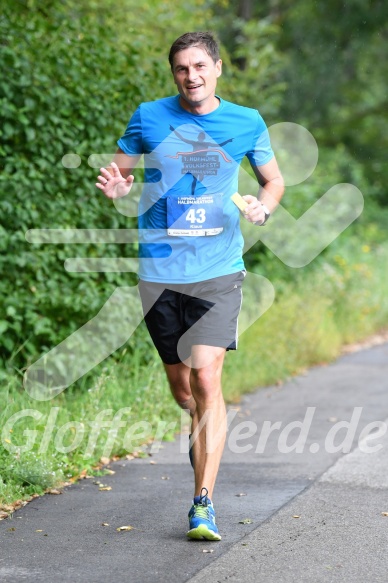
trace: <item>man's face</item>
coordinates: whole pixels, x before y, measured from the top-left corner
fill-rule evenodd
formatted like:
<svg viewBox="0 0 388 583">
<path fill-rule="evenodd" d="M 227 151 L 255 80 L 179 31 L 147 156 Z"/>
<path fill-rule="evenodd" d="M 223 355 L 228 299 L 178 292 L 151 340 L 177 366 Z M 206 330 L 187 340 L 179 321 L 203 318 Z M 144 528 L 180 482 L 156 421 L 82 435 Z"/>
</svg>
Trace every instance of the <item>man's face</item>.
<svg viewBox="0 0 388 583">
<path fill-rule="evenodd" d="M 215 91 L 218 78 L 221 74 L 222 61 L 220 60 L 215 63 L 203 48 L 198 46 L 189 48 L 178 52 L 174 55 L 172 72 L 176 84 L 181 97 L 181 105 L 187 110 L 193 113 L 204 114 L 211 112 L 217 107 L 218 103 L 215 97 Z"/>
</svg>

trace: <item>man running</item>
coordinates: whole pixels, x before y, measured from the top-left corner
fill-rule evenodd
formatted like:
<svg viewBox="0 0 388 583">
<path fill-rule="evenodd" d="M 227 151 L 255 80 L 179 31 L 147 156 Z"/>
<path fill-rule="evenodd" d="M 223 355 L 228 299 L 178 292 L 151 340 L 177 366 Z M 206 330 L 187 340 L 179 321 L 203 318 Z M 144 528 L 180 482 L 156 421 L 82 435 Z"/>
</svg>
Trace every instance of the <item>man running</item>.
<svg viewBox="0 0 388 583">
<path fill-rule="evenodd" d="M 243 214 L 246 220 L 259 226 L 264 225 L 284 193 L 283 181 L 270 144 L 265 124 L 257 110 L 227 102 L 216 94 L 217 81 L 223 69 L 216 40 L 207 31 L 182 34 L 171 46 L 169 60 L 178 95 L 141 104 L 132 115 L 124 134 L 118 141 L 119 148 L 109 169 L 101 168 L 96 186 L 109 198 L 123 197 L 130 192 L 134 178 L 131 173 L 142 154 L 145 160 L 145 182 L 139 206 L 139 287 L 147 327 L 164 365 L 172 394 L 178 405 L 190 413 L 192 420 L 191 458 L 195 477 L 194 498 L 190 509 L 188 537 L 192 539 L 220 540 L 212 502 L 213 492 L 226 437 L 226 412 L 221 385 L 221 374 L 226 351 L 237 347 L 237 320 L 241 305 L 241 288 L 245 273 L 242 256 L 243 240 L 240 229 L 240 211 L 230 198 L 238 189 L 238 171 L 242 159 L 247 156 L 260 184 L 259 195 L 245 195 L 246 207 Z"/>
</svg>

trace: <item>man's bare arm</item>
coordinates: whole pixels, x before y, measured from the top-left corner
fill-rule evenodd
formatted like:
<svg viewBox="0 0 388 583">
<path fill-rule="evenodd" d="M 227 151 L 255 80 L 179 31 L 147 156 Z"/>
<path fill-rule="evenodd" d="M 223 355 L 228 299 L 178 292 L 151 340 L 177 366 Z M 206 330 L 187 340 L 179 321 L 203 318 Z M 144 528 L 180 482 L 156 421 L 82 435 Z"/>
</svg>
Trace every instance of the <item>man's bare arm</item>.
<svg viewBox="0 0 388 583">
<path fill-rule="evenodd" d="M 119 198 L 125 196 L 130 192 L 134 179 L 132 172 L 141 157 L 140 155 L 134 156 L 126 155 L 119 147 L 110 165 L 106 168 L 101 168 L 96 185 L 108 198 Z"/>
<path fill-rule="evenodd" d="M 284 182 L 275 157 L 267 163 L 261 166 L 252 166 L 260 186 L 258 196 L 246 195 L 242 197 L 249 203 L 244 212 L 245 218 L 250 222 L 259 224 L 265 222 L 265 211 L 263 205 L 272 213 L 279 203 L 284 193 Z"/>
<path fill-rule="evenodd" d="M 130 156 L 125 154 L 119 147 L 116 152 L 112 161 L 117 165 L 121 175 L 126 178 L 131 174 L 138 163 L 142 155 Z M 109 165 L 108 168 L 109 171 Z"/>
</svg>

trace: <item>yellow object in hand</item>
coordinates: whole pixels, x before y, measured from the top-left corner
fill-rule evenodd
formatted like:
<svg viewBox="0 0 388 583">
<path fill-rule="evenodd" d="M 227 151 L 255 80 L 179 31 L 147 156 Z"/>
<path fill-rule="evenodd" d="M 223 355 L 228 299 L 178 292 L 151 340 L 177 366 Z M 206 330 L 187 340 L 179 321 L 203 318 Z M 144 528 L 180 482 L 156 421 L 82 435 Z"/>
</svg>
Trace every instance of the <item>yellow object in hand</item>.
<svg viewBox="0 0 388 583">
<path fill-rule="evenodd" d="M 244 211 L 248 205 L 248 204 L 237 191 L 231 196 L 231 200 L 234 202 L 241 212 L 245 212 Z"/>
</svg>

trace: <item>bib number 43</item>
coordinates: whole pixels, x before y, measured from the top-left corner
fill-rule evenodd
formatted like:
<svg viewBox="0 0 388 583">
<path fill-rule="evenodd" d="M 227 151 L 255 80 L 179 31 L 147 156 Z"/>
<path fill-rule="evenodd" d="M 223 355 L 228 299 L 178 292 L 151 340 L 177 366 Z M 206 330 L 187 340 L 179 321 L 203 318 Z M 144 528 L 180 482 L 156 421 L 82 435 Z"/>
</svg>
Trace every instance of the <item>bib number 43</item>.
<svg viewBox="0 0 388 583">
<path fill-rule="evenodd" d="M 186 217 L 186 221 L 188 221 L 192 224 L 196 224 L 197 223 L 201 224 L 205 222 L 206 218 L 206 210 L 203 208 L 191 208 L 187 213 Z"/>
<path fill-rule="evenodd" d="M 217 235 L 223 231 L 223 202 L 221 192 L 214 194 L 207 194 L 195 197 L 189 196 L 167 196 L 167 234 L 170 236 L 179 236 L 183 237 L 192 236 L 196 237 L 203 236 Z"/>
</svg>

